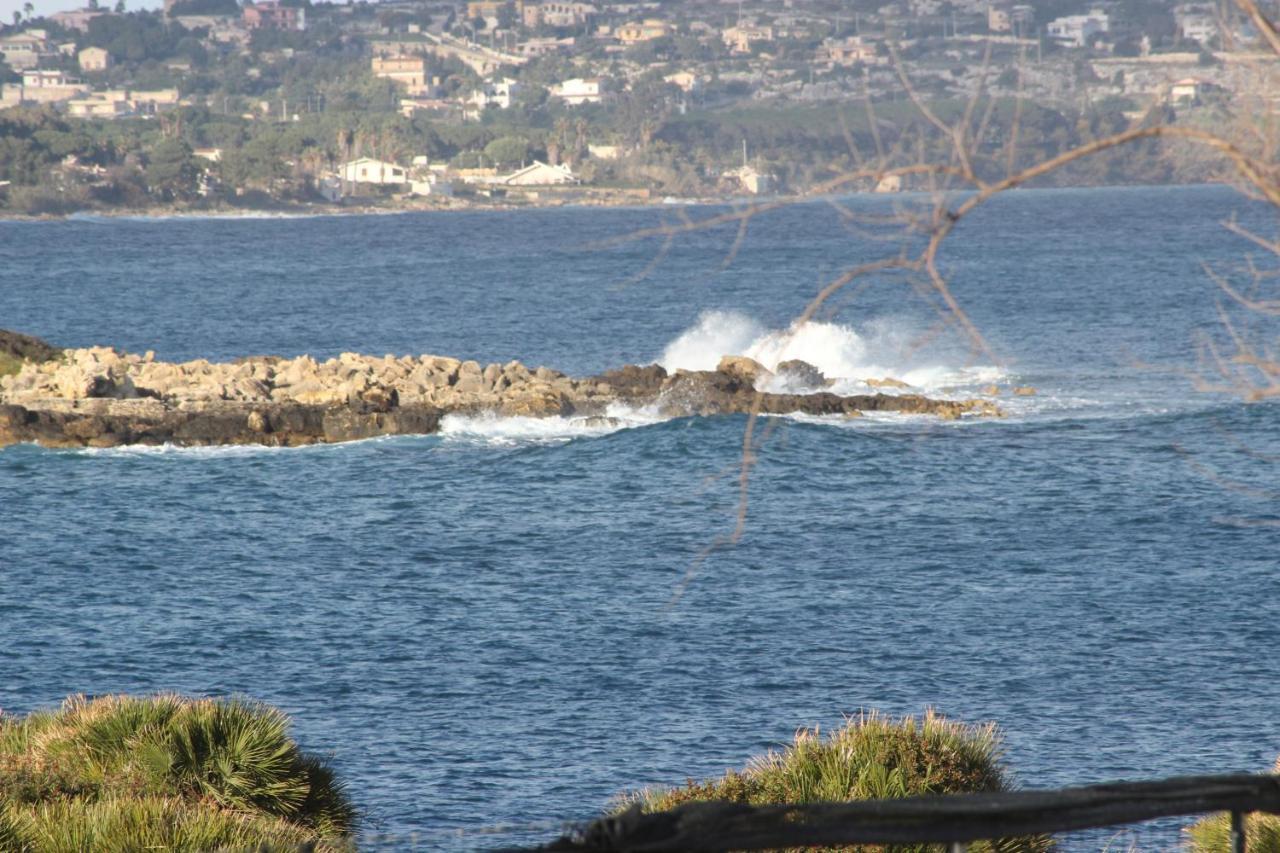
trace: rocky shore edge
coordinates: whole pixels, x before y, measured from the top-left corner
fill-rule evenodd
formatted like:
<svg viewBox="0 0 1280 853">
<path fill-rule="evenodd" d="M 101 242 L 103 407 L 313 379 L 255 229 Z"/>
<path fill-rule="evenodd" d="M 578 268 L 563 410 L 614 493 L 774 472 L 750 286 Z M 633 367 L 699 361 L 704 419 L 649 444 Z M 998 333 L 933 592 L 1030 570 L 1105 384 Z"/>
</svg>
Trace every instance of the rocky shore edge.
<svg viewBox="0 0 1280 853">
<path fill-rule="evenodd" d="M 944 400 L 917 395 L 892 378 L 866 380 L 904 393 L 840 395 L 827 390 L 832 382 L 813 366 L 800 361 L 782 362 L 774 373 L 747 357 L 725 356 L 714 371 L 667 371 L 657 365 L 630 365 L 595 376 L 572 377 L 547 367 L 530 368 L 517 361 L 487 365 L 434 355 L 378 357 L 349 353 L 321 362 L 307 355 L 291 358 L 252 356 L 221 363 L 198 360 L 181 363 L 157 361 L 153 353 L 125 353 L 106 347 L 61 350 L 35 338 L 0 330 L 0 446 L 28 441 L 49 447 L 112 447 L 135 444 L 197 446 L 250 444 L 292 446 L 349 441 L 390 435 L 435 433 L 448 414 L 579 418 L 586 425 L 599 425 L 612 405 L 653 406 L 664 418 L 749 413 L 859 416 L 865 412 L 924 414 L 946 419 L 1003 414 L 993 402 L 984 399 Z M 758 393 L 756 388 L 787 390 Z"/>
</svg>

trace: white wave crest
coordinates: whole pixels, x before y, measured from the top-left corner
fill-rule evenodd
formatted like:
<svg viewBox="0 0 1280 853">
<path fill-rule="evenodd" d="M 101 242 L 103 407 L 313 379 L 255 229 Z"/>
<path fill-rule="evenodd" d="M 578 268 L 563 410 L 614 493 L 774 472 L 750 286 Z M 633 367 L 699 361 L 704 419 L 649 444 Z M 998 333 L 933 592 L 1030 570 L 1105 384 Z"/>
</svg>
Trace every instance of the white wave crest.
<svg viewBox="0 0 1280 853">
<path fill-rule="evenodd" d="M 845 324 L 811 321 L 785 329 L 772 330 L 738 312 L 710 311 L 702 313 L 696 324 L 667 345 L 657 363 L 670 372 L 678 369 L 713 370 L 724 355 L 743 355 L 754 359 L 772 371 L 781 363 L 795 358 L 813 365 L 834 382 L 832 391 L 848 394 L 865 392 L 870 387 L 865 380 L 890 378 L 905 382 L 916 390 L 938 393 L 947 388 L 963 388 L 1005 380 L 1005 370 L 995 365 L 947 364 L 953 360 L 932 352 L 921 352 L 906 329 L 889 322 L 870 323 L 860 332 Z M 766 390 L 797 391 L 806 389 L 793 387 L 786 377 L 774 377 Z"/>
<path fill-rule="evenodd" d="M 765 331 L 760 324 L 737 312 L 709 311 L 702 314 L 695 325 L 681 334 L 667 346 L 658 362 L 669 373 L 678 369 L 695 370 L 714 370 L 722 356 L 729 354 L 743 354 Z"/>
<path fill-rule="evenodd" d="M 351 441 L 290 446 L 275 446 L 256 444 L 189 446 L 167 443 L 155 445 L 137 444 L 105 448 L 81 447 L 64 451 L 79 455 L 112 458 L 125 458 L 132 457 L 153 458 L 172 457 L 176 459 L 223 459 L 242 458 L 276 454 L 311 453 L 335 452 L 361 445 L 410 439 L 419 436 L 379 436 Z"/>
<path fill-rule="evenodd" d="M 396 216 L 411 212 L 391 210 L 327 211 L 227 210 L 219 211 L 160 213 L 107 214 L 79 211 L 66 215 L 66 221 L 96 224 L 107 224 L 127 222 L 169 222 L 295 220 L 330 218 L 358 215 Z"/>
<path fill-rule="evenodd" d="M 600 416 L 546 417 L 504 416 L 491 412 L 474 415 L 447 414 L 441 421 L 439 434 L 446 442 L 503 447 L 526 445 L 561 444 L 578 438 L 603 436 L 621 430 L 660 422 L 664 419 L 651 408 L 633 408 L 615 404 Z"/>
</svg>

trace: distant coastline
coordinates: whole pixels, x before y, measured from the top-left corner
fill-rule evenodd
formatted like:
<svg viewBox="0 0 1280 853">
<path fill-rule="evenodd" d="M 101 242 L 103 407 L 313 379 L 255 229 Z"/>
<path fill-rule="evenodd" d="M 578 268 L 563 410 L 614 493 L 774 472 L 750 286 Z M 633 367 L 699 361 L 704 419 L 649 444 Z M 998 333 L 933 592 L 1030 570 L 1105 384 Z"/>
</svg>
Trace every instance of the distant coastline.
<svg viewBox="0 0 1280 853">
<path fill-rule="evenodd" d="M 235 206 L 224 203 L 205 207 L 200 205 L 165 203 L 141 207 L 109 207 L 87 208 L 66 213 L 20 214 L 0 209 L 0 222 L 29 222 L 62 221 L 94 217 L 118 219 L 198 219 L 211 218 L 240 219 L 305 218 L 339 216 L 381 216 L 429 212 L 521 211 L 588 208 L 635 209 L 761 204 L 781 199 L 801 203 L 813 202 L 832 197 L 892 198 L 922 195 L 928 191 L 907 191 L 895 193 L 850 192 L 830 195 L 683 197 L 652 197 L 645 199 L 631 195 L 615 198 L 603 197 L 503 200 L 499 199 L 426 201 L 393 201 L 383 204 L 337 204 L 322 202 L 281 203 L 267 206 Z M 1019 187 L 1013 191 L 1044 189 L 1067 190 L 1139 189 L 1210 187 L 1231 187 L 1225 180 L 1169 183 L 1121 183 Z M 956 188 L 952 192 L 966 192 L 966 188 Z"/>
<path fill-rule="evenodd" d="M 395 202 L 384 204 L 343 205 L 322 202 L 284 203 L 269 206 L 241 207 L 226 204 L 204 207 L 197 205 L 173 204 L 158 204 L 145 207 L 90 207 L 66 213 L 20 214 L 0 209 L 0 221 L 58 221 L 85 217 L 159 219 L 182 218 L 296 218 L 330 216 L 389 215 L 426 212 L 511 211 L 592 207 L 623 208 L 716 205 L 763 201 L 768 199 L 738 197 L 658 198 L 644 199 L 629 196 L 612 199 L 599 197 L 532 201 L 528 200 L 512 201 L 499 200 L 435 202 Z"/>
</svg>

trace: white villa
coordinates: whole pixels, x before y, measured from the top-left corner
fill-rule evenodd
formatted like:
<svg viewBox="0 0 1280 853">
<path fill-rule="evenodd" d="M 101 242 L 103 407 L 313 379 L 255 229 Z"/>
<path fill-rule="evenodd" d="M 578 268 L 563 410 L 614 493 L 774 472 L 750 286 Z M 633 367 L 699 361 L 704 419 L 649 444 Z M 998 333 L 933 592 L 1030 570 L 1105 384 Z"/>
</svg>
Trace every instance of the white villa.
<svg viewBox="0 0 1280 853">
<path fill-rule="evenodd" d="M 342 180 L 347 182 L 386 185 L 401 185 L 409 182 L 408 172 L 405 168 L 396 164 L 367 157 L 362 157 L 344 164 L 340 168 L 339 173 Z"/>
<path fill-rule="evenodd" d="M 541 186 L 571 184 L 575 184 L 580 181 L 566 165 L 552 165 L 536 160 L 532 164 L 508 175 L 499 177 L 497 183 L 508 186 Z"/>
<path fill-rule="evenodd" d="M 531 187 L 573 184 L 580 183 L 579 179 L 568 166 L 560 165 L 552 165 L 536 160 L 531 164 L 507 175 L 498 174 L 492 169 L 459 170 L 455 173 L 464 183 L 477 185 Z"/>
<path fill-rule="evenodd" d="M 586 103 L 602 103 L 605 97 L 605 92 L 603 82 L 600 78 L 573 78 L 551 87 L 550 95 L 561 99 L 570 105 L 580 105 Z"/>
<path fill-rule="evenodd" d="M 34 68 L 40 64 L 42 60 L 52 57 L 55 53 L 45 30 L 33 29 L 0 38 L 0 55 L 9 67 L 18 71 Z"/>
</svg>

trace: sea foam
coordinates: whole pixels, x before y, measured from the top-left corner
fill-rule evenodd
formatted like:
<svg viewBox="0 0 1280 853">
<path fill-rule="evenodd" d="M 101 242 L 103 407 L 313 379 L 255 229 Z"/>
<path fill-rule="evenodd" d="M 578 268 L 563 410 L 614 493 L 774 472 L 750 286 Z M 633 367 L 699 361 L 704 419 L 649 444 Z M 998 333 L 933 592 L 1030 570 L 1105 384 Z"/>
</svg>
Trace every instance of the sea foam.
<svg viewBox="0 0 1280 853">
<path fill-rule="evenodd" d="M 811 363 L 836 383 L 831 388 L 837 393 L 865 393 L 869 387 L 865 380 L 891 378 L 907 383 L 914 390 L 933 394 L 945 393 L 944 389 L 966 389 L 1007 380 L 1006 370 L 994 364 L 961 364 L 962 358 L 943 358 L 933 349 L 920 349 L 916 335 L 902 325 L 887 320 L 868 324 L 859 331 L 848 325 L 821 321 L 810 321 L 783 329 L 771 329 L 739 312 L 711 311 L 702 313 L 695 324 L 668 344 L 657 362 L 667 370 L 713 370 L 723 355 L 739 355 L 753 358 L 772 371 L 783 361 L 796 359 Z M 790 386 L 785 377 L 775 377 L 762 390 L 788 392 L 806 390 Z"/>
<path fill-rule="evenodd" d="M 602 416 L 543 417 L 503 416 L 492 412 L 475 415 L 448 414 L 441 421 L 439 434 L 446 442 L 501 447 L 538 444 L 558 444 L 581 438 L 604 436 L 625 429 L 658 423 L 664 420 L 653 408 L 634 408 L 614 403 Z"/>
</svg>

